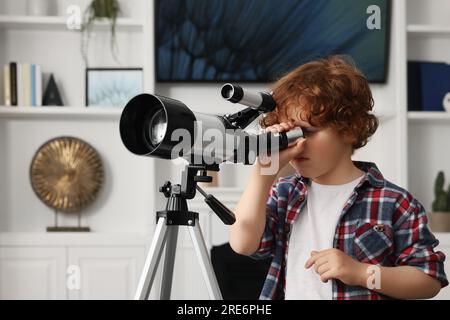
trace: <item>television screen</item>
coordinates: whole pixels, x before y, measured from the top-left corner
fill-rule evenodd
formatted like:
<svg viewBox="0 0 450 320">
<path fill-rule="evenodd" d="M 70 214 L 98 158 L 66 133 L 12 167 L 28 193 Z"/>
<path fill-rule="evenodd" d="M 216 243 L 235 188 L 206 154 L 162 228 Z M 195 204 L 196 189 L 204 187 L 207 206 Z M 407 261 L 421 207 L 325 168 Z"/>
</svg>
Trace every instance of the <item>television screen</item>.
<svg viewBox="0 0 450 320">
<path fill-rule="evenodd" d="M 294 68 L 309 61 L 333 54 L 347 54 L 363 72 L 370 82 L 385 82 L 388 66 L 390 12 L 391 0 L 157 0 L 155 9 L 156 55 L 157 80 L 162 82 L 177 81 L 223 82 L 227 81 L 250 82 L 268 82 L 273 81 Z"/>
</svg>

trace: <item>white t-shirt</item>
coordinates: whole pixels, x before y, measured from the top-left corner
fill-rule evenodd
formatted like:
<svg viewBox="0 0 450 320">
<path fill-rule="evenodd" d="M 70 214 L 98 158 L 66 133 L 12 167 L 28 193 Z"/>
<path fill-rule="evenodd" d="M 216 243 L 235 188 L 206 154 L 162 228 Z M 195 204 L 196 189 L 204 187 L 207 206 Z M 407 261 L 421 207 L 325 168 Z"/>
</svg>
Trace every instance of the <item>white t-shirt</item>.
<svg viewBox="0 0 450 320">
<path fill-rule="evenodd" d="M 318 251 L 331 248 L 333 247 L 333 241 L 337 224 L 344 206 L 354 189 L 365 175 L 363 175 L 348 183 L 340 185 L 324 185 L 316 183 L 311 180 L 311 185 L 308 187 L 307 202 L 293 223 L 289 242 L 286 275 L 286 286 L 285 299 L 308 300 L 332 300 L 332 280 L 325 284 L 320 280 L 320 276 L 316 273 L 313 266 L 306 270 L 304 266 L 310 256 L 310 252 L 314 250 Z"/>
</svg>

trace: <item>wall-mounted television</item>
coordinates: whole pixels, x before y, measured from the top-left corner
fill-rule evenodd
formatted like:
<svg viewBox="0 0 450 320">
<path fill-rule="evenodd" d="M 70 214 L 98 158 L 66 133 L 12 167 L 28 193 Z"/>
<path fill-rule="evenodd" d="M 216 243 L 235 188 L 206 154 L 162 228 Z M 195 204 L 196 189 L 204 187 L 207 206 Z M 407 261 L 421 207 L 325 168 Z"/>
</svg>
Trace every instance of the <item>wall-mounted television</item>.
<svg viewBox="0 0 450 320">
<path fill-rule="evenodd" d="M 156 77 L 158 82 L 223 82 L 227 81 L 248 82 L 271 82 L 298 66 L 312 60 L 334 54 L 344 54 L 350 56 L 363 72 L 370 82 L 382 83 L 386 81 L 388 67 L 391 9 L 391 0 L 155 0 Z"/>
</svg>

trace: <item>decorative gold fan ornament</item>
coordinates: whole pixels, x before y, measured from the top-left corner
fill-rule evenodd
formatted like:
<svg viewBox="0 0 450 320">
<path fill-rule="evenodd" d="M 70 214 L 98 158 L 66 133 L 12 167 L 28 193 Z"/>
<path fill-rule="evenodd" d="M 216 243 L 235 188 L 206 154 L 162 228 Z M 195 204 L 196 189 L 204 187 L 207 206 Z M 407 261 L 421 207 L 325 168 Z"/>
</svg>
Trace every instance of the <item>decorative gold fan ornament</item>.
<svg viewBox="0 0 450 320">
<path fill-rule="evenodd" d="M 78 213 L 92 202 L 94 201 L 103 183 L 104 177 L 103 165 L 100 157 L 96 150 L 87 143 L 77 138 L 71 137 L 59 137 L 50 140 L 43 144 L 38 150 L 34 156 L 30 168 L 30 176 L 32 188 L 40 200 L 57 212 L 72 213 Z"/>
</svg>

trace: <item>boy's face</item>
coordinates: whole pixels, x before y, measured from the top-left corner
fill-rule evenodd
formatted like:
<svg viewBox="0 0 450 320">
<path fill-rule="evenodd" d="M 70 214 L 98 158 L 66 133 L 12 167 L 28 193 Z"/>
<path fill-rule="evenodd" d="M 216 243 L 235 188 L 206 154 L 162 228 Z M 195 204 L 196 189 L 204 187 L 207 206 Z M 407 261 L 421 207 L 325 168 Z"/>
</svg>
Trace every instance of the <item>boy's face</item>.
<svg viewBox="0 0 450 320">
<path fill-rule="evenodd" d="M 297 157 L 290 161 L 291 166 L 302 176 L 314 179 L 322 176 L 333 170 L 338 166 L 351 158 L 352 152 L 352 148 L 351 139 L 346 138 L 338 134 L 335 129 L 328 127 L 317 127 L 313 126 L 308 122 L 297 117 L 291 117 L 291 122 L 303 129 L 306 140 L 303 151 Z"/>
</svg>

